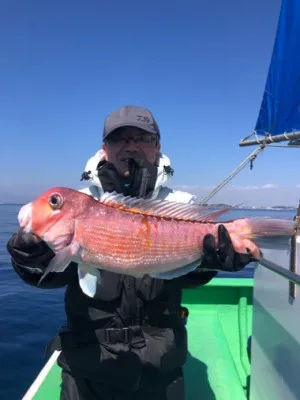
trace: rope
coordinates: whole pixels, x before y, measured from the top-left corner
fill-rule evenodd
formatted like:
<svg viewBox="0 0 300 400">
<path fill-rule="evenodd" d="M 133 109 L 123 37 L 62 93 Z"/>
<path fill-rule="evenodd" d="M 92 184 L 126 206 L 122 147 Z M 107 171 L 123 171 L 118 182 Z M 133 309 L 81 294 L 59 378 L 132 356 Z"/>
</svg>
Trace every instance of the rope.
<svg viewBox="0 0 300 400">
<path fill-rule="evenodd" d="M 207 196 L 200 201 L 200 204 L 206 204 L 208 200 L 209 200 L 236 175 L 250 162 L 250 169 L 254 168 L 253 167 L 253 162 L 257 157 L 258 154 L 263 151 L 266 146 L 266 145 L 262 144 L 243 161 L 228 177 L 224 180 Z"/>
</svg>

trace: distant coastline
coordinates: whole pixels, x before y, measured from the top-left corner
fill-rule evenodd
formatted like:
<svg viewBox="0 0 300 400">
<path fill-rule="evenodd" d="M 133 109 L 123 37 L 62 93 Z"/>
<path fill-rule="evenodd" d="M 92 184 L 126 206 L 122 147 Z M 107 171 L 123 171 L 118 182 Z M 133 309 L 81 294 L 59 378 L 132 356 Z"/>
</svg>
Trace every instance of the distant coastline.
<svg viewBox="0 0 300 400">
<path fill-rule="evenodd" d="M 285 210 L 290 210 L 294 211 L 297 210 L 297 207 L 291 206 L 278 206 L 280 205 L 272 206 L 247 206 L 243 205 L 239 206 L 236 207 L 228 204 L 218 203 L 216 204 L 205 204 L 203 205 L 215 208 L 229 208 L 247 210 L 276 210 L 276 211 L 280 210 L 287 211 Z"/>
</svg>

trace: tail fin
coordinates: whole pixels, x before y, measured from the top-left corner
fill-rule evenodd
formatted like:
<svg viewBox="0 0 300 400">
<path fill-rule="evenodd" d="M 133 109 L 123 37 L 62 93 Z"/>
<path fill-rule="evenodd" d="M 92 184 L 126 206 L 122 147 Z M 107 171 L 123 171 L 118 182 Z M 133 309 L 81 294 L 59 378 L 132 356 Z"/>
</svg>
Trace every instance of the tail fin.
<svg viewBox="0 0 300 400">
<path fill-rule="evenodd" d="M 245 237 L 249 239 L 253 239 L 261 237 L 277 237 L 290 236 L 293 234 L 294 220 L 281 219 L 269 218 L 247 218 L 233 221 L 235 233 L 241 236 Z"/>
<path fill-rule="evenodd" d="M 230 223 L 225 225 L 229 232 L 235 250 L 242 253 L 250 252 L 255 259 L 260 259 L 262 255 L 262 249 L 270 248 L 268 249 L 283 247 L 285 248 L 288 243 L 288 238 L 292 236 L 293 232 L 294 223 L 292 220 L 268 218 L 242 218 L 244 219 L 235 220 Z"/>
</svg>

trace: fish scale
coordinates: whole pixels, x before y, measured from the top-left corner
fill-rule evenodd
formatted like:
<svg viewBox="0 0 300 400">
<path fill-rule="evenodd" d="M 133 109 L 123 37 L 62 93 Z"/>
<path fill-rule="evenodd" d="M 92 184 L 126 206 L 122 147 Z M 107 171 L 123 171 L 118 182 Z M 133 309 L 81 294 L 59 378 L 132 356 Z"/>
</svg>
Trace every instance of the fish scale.
<svg viewBox="0 0 300 400">
<path fill-rule="evenodd" d="M 179 224 L 177 220 L 165 220 L 159 217 L 139 215 L 133 215 L 129 213 L 123 213 L 120 218 L 118 209 L 115 209 L 106 216 L 105 221 L 100 218 L 92 225 L 87 224 L 84 220 L 78 222 L 75 239 L 84 247 L 84 262 L 93 264 L 98 262 L 103 263 L 103 267 L 109 268 L 110 263 L 115 267 L 121 266 L 125 269 L 140 272 L 146 268 L 149 273 L 149 264 L 157 270 L 160 264 L 164 265 L 167 262 L 172 263 L 176 263 L 178 258 L 182 258 L 186 264 L 201 258 L 201 247 L 199 239 L 200 231 L 200 226 L 195 226 L 193 223 L 185 221 Z M 205 230 L 211 230 L 210 225 L 206 225 Z M 120 229 L 121 225 L 127 227 Z"/>
</svg>

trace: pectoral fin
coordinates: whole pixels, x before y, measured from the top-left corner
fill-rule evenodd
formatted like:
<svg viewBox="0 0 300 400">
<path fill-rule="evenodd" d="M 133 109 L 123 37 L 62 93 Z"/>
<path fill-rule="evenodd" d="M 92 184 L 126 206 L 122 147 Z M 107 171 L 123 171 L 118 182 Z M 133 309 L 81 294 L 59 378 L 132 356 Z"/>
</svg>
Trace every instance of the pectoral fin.
<svg viewBox="0 0 300 400">
<path fill-rule="evenodd" d="M 83 292 L 84 293 L 88 296 L 92 298 L 94 297 L 96 293 L 97 285 L 101 283 L 101 271 L 95 268 L 85 264 L 79 264 L 78 267 L 78 272 L 79 284 Z"/>
<path fill-rule="evenodd" d="M 74 256 L 77 254 L 78 246 L 73 244 L 70 244 L 70 245 L 57 252 L 56 254 L 51 260 L 46 270 L 43 275 L 39 281 L 38 286 L 44 280 L 47 275 L 51 272 L 59 273 L 65 271 L 65 269 L 69 266 L 70 262 L 74 260 Z"/>
<path fill-rule="evenodd" d="M 153 278 L 170 280 L 171 279 L 177 278 L 181 276 L 185 275 L 193 271 L 199 266 L 201 262 L 201 257 L 200 259 L 184 266 L 168 272 L 164 272 L 155 274 L 156 273 L 152 274 L 149 275 Z"/>
</svg>

